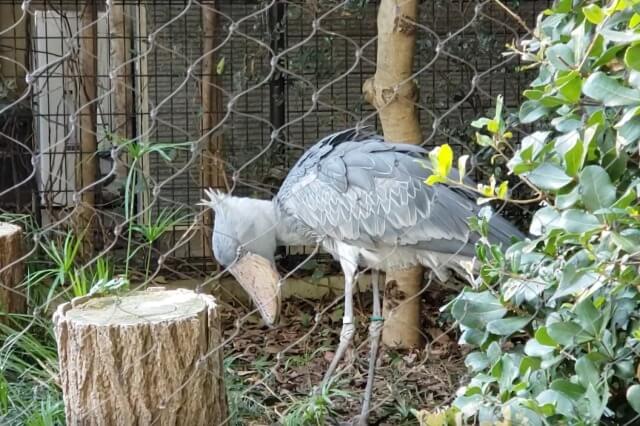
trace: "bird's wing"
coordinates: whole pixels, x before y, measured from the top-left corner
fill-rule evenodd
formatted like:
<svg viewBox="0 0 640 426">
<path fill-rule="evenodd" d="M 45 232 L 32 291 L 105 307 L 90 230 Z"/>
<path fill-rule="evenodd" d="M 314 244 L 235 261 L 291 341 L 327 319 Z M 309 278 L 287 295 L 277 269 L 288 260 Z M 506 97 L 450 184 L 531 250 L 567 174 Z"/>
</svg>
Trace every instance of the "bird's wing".
<svg viewBox="0 0 640 426">
<path fill-rule="evenodd" d="M 468 219 L 479 211 L 471 194 L 440 184 L 429 186 L 423 182 L 430 172 L 423 149 L 415 145 L 385 143 L 379 136 L 361 136 L 353 130 L 346 130 L 323 139 L 306 152 L 291 170 L 276 197 L 278 205 L 286 217 L 293 218 L 302 229 L 319 238 L 329 237 L 364 247 L 375 247 L 392 245 L 409 246 L 444 253 L 455 253 L 472 256 L 474 251 L 473 245 L 479 236 L 470 233 Z M 503 230 L 508 234 L 519 231 L 512 228 Z"/>
</svg>

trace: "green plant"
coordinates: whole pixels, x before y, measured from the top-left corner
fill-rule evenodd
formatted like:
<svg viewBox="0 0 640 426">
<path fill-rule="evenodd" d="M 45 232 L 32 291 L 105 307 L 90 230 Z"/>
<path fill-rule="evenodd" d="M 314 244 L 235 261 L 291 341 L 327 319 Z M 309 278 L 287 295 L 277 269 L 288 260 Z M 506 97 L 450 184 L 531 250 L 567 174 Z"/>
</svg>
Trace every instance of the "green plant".
<svg viewBox="0 0 640 426">
<path fill-rule="evenodd" d="M 156 155 L 169 163 L 178 151 L 187 151 L 193 148 L 193 142 L 165 143 L 154 141 L 148 141 L 142 142 L 120 138 L 112 135 L 112 140 L 115 145 L 121 146 L 128 158 L 128 171 L 124 186 L 124 195 L 125 217 L 127 245 L 124 274 L 128 275 L 131 260 L 137 251 L 132 249 L 133 233 L 137 230 L 155 238 L 153 241 L 159 237 L 156 227 L 136 223 L 136 210 L 137 198 L 150 190 L 155 190 L 155 188 L 150 188 L 147 178 L 142 166 L 144 159 L 149 156 Z M 176 218 L 170 214 L 162 218 L 161 224 L 166 224 L 167 219 L 170 222 Z"/>
<path fill-rule="evenodd" d="M 260 402 L 263 398 L 258 389 L 254 388 L 248 390 L 246 381 L 237 373 L 235 366 L 238 356 L 232 356 L 224 359 L 225 384 L 229 408 L 230 424 L 234 426 L 245 425 L 248 419 L 258 419 L 265 420 L 269 414 L 265 406 Z M 259 374 L 264 377 L 263 373 Z"/>
<path fill-rule="evenodd" d="M 147 220 L 143 223 L 131 225 L 130 229 L 139 234 L 148 248 L 146 256 L 145 267 L 145 281 L 151 272 L 151 262 L 154 243 L 160 239 L 164 233 L 170 230 L 176 225 L 185 221 L 191 215 L 185 214 L 181 214 L 181 209 L 173 210 L 165 208 L 154 218 L 151 217 L 151 212 L 147 211 Z M 135 249 L 129 256 L 133 256 L 138 249 Z"/>
<path fill-rule="evenodd" d="M 339 376 L 334 376 L 329 382 L 321 388 L 319 392 L 314 392 L 306 398 L 297 399 L 292 402 L 289 408 L 285 413 L 282 420 L 282 425 L 289 426 L 325 425 L 328 417 L 337 415 L 334 408 L 336 398 L 350 398 L 354 396 L 346 391 L 340 390 L 340 386 L 336 386 L 335 382 Z"/>
<path fill-rule="evenodd" d="M 61 391 L 57 384 L 58 364 L 56 346 L 51 322 L 34 315 L 13 315 L 5 316 L 5 321 L 0 324 L 0 380 L 0 423 L 5 424 L 48 425 L 57 425 L 64 424 L 64 415 Z"/>
<path fill-rule="evenodd" d="M 75 263 L 79 248 L 81 247 L 82 238 L 76 238 L 72 233 L 68 233 L 60 244 L 56 239 L 44 240 L 39 244 L 45 257 L 42 262 L 36 261 L 32 261 L 29 265 L 27 273 L 27 287 L 30 293 L 36 297 L 34 301 L 38 306 L 43 305 L 45 310 L 54 299 L 57 295 L 57 290 L 66 284 L 70 284 L 73 279 L 80 280 L 75 267 Z M 80 291 L 81 288 L 78 282 L 74 290 Z M 43 291 L 47 293 L 45 295 L 38 294 Z"/>
<path fill-rule="evenodd" d="M 477 348 L 465 358 L 473 377 L 460 391 L 454 405 L 466 416 L 491 424 L 502 421 L 515 424 L 636 424 L 640 418 L 640 384 L 637 369 L 640 350 L 640 303 L 638 266 L 640 262 L 639 148 L 640 132 L 640 0 L 593 1 L 559 0 L 541 16 L 532 38 L 513 50 L 539 74 L 528 89 L 518 114 L 519 123 L 535 125 L 536 131 L 515 144 L 499 99 L 494 117 L 479 119 L 472 124 L 479 129 L 476 142 L 495 151 L 493 161 L 502 163 L 535 194 L 524 201 L 509 193 L 508 185 L 492 177 L 490 184 L 471 188 L 481 194 L 480 202 L 497 199 L 539 204 L 529 230 L 532 237 L 502 249 L 482 240 L 475 249 L 481 270 L 474 283 L 446 306 L 461 327 L 461 342 Z M 446 146 L 432 153 L 435 172 L 427 184 L 446 182 L 467 186 L 462 181 L 448 176 L 454 157 Z M 486 238 L 489 214 L 485 209 L 471 225 Z M 464 170 L 464 158 L 458 167 Z"/>
</svg>

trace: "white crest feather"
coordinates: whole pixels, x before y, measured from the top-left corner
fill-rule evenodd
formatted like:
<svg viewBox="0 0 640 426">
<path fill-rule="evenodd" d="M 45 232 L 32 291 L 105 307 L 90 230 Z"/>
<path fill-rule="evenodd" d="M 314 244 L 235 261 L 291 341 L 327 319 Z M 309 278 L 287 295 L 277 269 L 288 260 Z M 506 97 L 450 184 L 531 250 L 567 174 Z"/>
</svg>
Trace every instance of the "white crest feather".
<svg viewBox="0 0 640 426">
<path fill-rule="evenodd" d="M 204 190 L 205 196 L 208 198 L 204 198 L 196 205 L 205 206 L 215 210 L 217 206 L 219 206 L 222 201 L 228 196 L 224 193 L 216 189 L 209 188 Z"/>
</svg>

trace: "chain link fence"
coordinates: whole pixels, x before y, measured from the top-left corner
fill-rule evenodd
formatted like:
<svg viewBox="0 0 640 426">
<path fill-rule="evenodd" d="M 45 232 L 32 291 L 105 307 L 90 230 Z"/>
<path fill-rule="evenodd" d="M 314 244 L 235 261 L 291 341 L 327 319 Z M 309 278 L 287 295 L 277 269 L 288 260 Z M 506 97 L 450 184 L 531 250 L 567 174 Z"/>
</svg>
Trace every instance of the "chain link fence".
<svg viewBox="0 0 640 426">
<path fill-rule="evenodd" d="M 222 304 L 225 377 L 231 414 L 226 424 L 303 424 L 317 412 L 328 418 L 350 418 L 358 412 L 360 394 L 366 380 L 367 345 L 366 330 L 371 297 L 365 291 L 356 295 L 357 328 L 354 348 L 348 354 L 326 402 L 308 396 L 330 362 L 340 331 L 340 269 L 329 256 L 308 247 L 290 247 L 278 253 L 278 266 L 288 279 L 282 325 L 266 331 L 240 289 L 213 260 L 209 239 L 212 218 L 198 205 L 204 189 L 212 187 L 238 195 L 270 199 L 296 160 L 322 136 L 356 125 L 370 125 L 380 130 L 377 111 L 362 97 L 363 82 L 376 72 L 376 0 L 231 1 L 0 1 L 0 9 L 0 221 L 21 224 L 27 235 L 25 281 L 9 291 L 25 296 L 29 311 L 1 325 L 4 377 L 12 403 L 2 409 L 9 424 L 22 424 L 32 416 L 48 416 L 56 422 L 64 418 L 50 318 L 57 304 L 89 291 L 97 283 L 138 289 L 154 285 L 195 288 L 216 294 Z M 492 110 L 497 95 L 503 94 L 506 108 L 515 111 L 531 75 L 518 69 L 517 56 L 503 53 L 527 34 L 548 2 L 531 0 L 441 1 L 420 2 L 413 78 L 418 86 L 417 106 L 425 148 L 447 143 L 459 154 L 472 155 L 478 180 L 492 173 L 505 177 L 504 165 L 491 164 L 489 151 L 477 148 L 470 122 Z M 428 342 L 426 349 L 406 352 L 383 350 L 375 383 L 372 419 L 380 424 L 398 424 L 415 419 L 410 409 L 433 409 L 451 402 L 465 371 L 453 326 L 437 309 L 452 295 L 449 290 L 427 282 L 423 291 L 422 333 Z M 527 210 L 509 208 L 505 214 L 518 224 L 527 223 Z"/>
</svg>

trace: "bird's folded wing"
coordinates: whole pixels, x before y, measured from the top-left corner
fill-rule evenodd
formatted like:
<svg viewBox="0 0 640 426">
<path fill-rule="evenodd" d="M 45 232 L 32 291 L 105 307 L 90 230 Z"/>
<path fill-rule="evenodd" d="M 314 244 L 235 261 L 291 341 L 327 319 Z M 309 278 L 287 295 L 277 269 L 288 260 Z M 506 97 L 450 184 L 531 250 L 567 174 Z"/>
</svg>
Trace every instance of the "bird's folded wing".
<svg viewBox="0 0 640 426">
<path fill-rule="evenodd" d="M 357 141 L 344 141 L 338 144 L 317 144 L 294 166 L 277 196 L 278 205 L 289 216 L 295 217 L 310 232 L 321 238 L 326 236 L 343 241 L 349 241 L 364 247 L 386 245 L 415 246 L 422 249 L 447 253 L 458 253 L 462 249 L 472 255 L 474 242 L 478 237 L 470 233 L 468 223 L 469 217 L 477 213 L 478 208 L 473 199 L 442 185 L 428 186 L 423 181 L 430 173 L 424 158 L 424 150 L 416 146 L 388 144 L 376 138 Z"/>
</svg>

